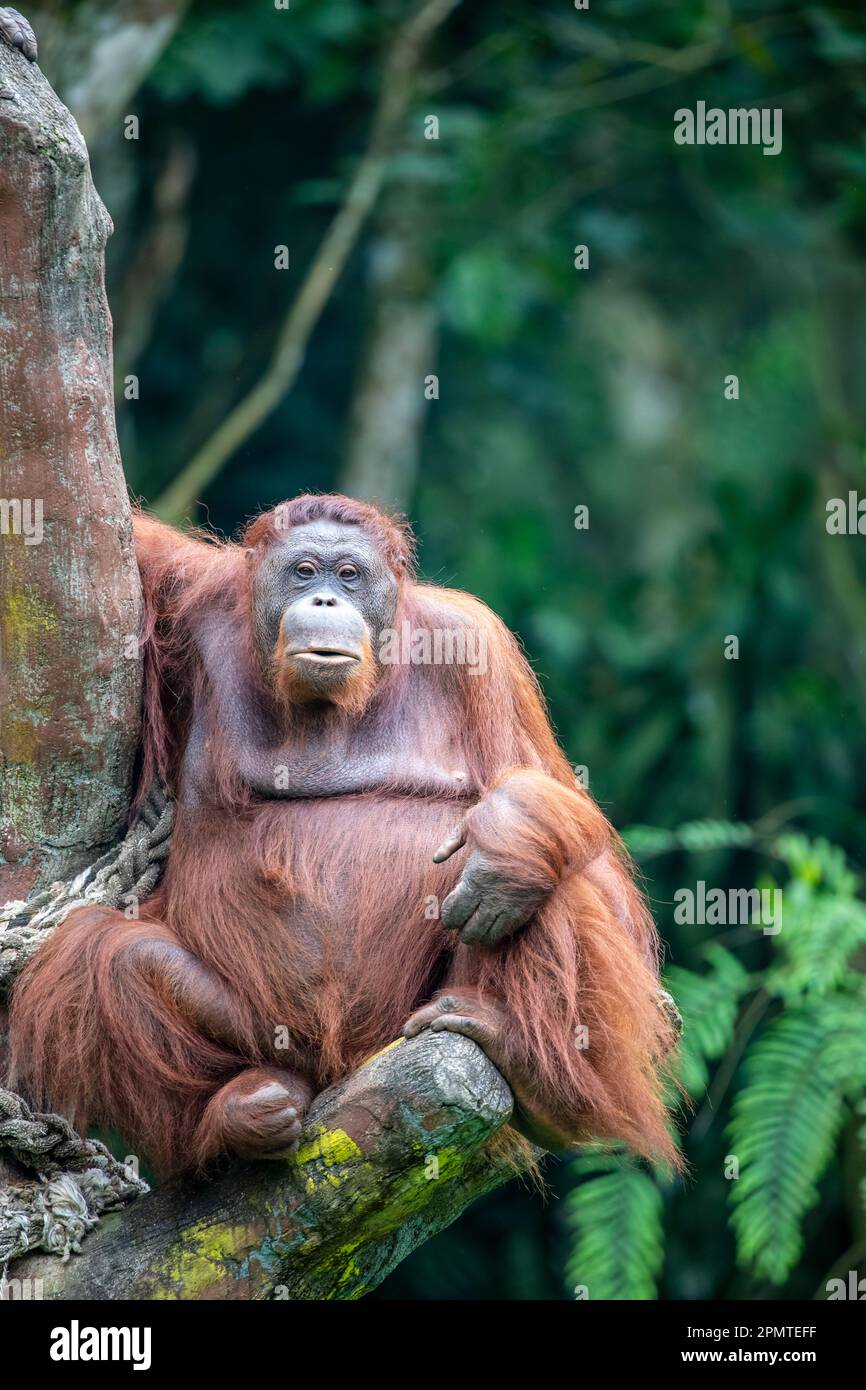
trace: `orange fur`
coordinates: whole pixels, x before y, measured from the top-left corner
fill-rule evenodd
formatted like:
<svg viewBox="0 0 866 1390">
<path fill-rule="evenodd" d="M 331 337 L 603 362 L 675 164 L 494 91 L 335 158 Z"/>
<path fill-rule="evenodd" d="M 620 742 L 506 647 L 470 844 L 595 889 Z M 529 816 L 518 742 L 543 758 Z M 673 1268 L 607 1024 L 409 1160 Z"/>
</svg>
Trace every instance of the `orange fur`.
<svg viewBox="0 0 866 1390">
<path fill-rule="evenodd" d="M 444 982 L 471 985 L 507 1005 L 509 1048 L 529 1066 L 540 1094 L 574 1139 L 621 1138 L 641 1153 L 673 1158 L 659 1074 L 671 1042 L 668 1023 L 655 1003 L 658 946 L 655 929 L 608 821 L 586 792 L 575 787 L 571 768 L 556 744 L 536 681 L 513 636 L 486 606 L 466 595 L 413 582 L 410 533 L 374 508 L 342 498 L 306 497 L 256 519 L 243 538 L 247 549 L 272 544 L 283 527 L 324 516 L 365 527 L 379 542 L 401 584 L 397 621 L 431 629 L 476 628 L 486 640 L 487 670 L 482 676 L 457 665 L 384 667 L 363 703 L 335 713 L 335 736 L 351 756 L 376 743 L 463 771 L 452 795 L 422 796 L 395 785 L 357 795 L 305 800 L 256 800 L 238 774 L 232 743 L 215 718 L 216 695 L 197 652 L 196 623 L 218 607 L 231 625 L 233 645 L 262 706 L 275 699 L 272 680 L 257 656 L 252 636 L 250 561 L 243 547 L 180 533 L 145 516 L 136 517 L 136 536 L 146 604 L 143 786 L 158 772 L 179 796 L 175 833 L 165 878 L 137 924 L 102 908 L 75 911 L 41 948 L 19 981 L 12 1012 L 13 1074 L 38 1103 L 61 1107 L 77 1124 L 113 1125 L 163 1172 L 187 1167 L 209 1098 L 244 1066 L 274 1063 L 273 1030 L 284 1027 L 291 1046 L 277 1061 L 304 1071 L 319 1089 L 340 1078 L 397 1035 L 408 1016 Z M 535 917 L 516 937 L 494 951 L 462 946 L 426 909 L 457 883 L 465 852 L 437 866 L 431 854 L 467 809 L 472 835 L 488 856 L 551 891 Z M 230 1000 L 236 1045 L 211 1043 L 186 1024 L 171 994 L 125 968 L 123 951 L 138 933 L 176 942 L 216 972 Z M 193 709 L 209 712 L 207 796 L 191 799 L 177 774 Z M 516 834 L 511 802 L 487 795 L 507 774 L 521 815 Z M 586 1027 L 589 1047 L 575 1043 L 579 1028 Z"/>
</svg>

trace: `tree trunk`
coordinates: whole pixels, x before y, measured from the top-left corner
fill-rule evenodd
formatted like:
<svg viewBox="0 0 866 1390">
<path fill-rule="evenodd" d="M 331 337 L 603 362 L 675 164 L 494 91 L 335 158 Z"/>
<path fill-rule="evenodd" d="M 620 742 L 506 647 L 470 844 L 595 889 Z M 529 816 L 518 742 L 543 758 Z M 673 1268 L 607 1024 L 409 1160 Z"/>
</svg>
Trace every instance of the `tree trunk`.
<svg viewBox="0 0 866 1390">
<path fill-rule="evenodd" d="M 111 223 L 92 185 L 85 142 L 37 67 L 0 43 L 0 245 L 0 645 L 0 771 L 4 796 L 0 816 L 0 898 L 18 897 L 82 867 L 114 840 L 126 820 L 140 705 L 140 663 L 135 646 L 140 620 L 140 590 L 132 545 L 130 513 L 116 438 L 112 400 L 111 325 L 104 291 L 102 258 Z"/>
</svg>

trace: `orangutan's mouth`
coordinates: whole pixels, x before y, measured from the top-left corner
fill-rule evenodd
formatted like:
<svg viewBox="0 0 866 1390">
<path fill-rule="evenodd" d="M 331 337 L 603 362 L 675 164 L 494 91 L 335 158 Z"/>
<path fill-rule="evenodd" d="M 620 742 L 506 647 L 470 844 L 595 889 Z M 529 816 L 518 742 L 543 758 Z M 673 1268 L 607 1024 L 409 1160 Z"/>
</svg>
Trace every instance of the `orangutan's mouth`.
<svg viewBox="0 0 866 1390">
<path fill-rule="evenodd" d="M 361 658 L 359 653 L 343 648 L 315 648 L 294 651 L 290 653 L 291 658 L 306 662 L 333 665 L 358 662 Z"/>
</svg>

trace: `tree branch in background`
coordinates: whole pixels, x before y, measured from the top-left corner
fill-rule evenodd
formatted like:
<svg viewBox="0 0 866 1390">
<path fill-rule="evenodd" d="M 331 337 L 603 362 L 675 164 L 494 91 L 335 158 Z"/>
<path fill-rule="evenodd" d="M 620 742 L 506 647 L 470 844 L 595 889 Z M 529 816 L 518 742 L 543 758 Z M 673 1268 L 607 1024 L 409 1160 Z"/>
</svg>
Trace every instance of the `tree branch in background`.
<svg viewBox="0 0 866 1390">
<path fill-rule="evenodd" d="M 423 219 L 422 198 L 430 199 L 429 188 L 409 178 L 392 187 L 383 200 L 378 232 L 371 248 L 370 296 L 372 303 L 371 320 L 362 352 L 347 434 L 346 461 L 338 489 L 356 498 L 375 500 L 404 512 L 410 505 L 417 474 L 422 428 L 427 406 L 424 388 L 425 377 L 434 370 L 438 321 L 428 261 L 417 235 L 419 218 Z"/>
<path fill-rule="evenodd" d="M 386 172 L 388 159 L 414 91 L 417 71 L 427 42 L 460 0 L 427 0 L 399 31 L 386 62 L 369 144 L 351 181 L 346 197 L 330 226 L 281 329 L 269 367 L 262 378 L 236 406 L 154 504 L 153 510 L 164 519 L 178 521 L 187 517 L 202 492 L 241 445 L 256 431 L 295 383 L 303 362 L 308 341 L 379 195 Z"/>
<path fill-rule="evenodd" d="M 38 35 L 40 66 L 75 118 L 89 146 L 126 112 L 126 106 L 147 76 L 174 33 L 189 4 L 189 0 L 111 0 L 80 0 L 72 5 L 66 0 L 35 0 L 22 6 Z"/>
<path fill-rule="evenodd" d="M 147 345 L 158 309 L 168 295 L 186 250 L 189 229 L 188 200 L 196 163 L 194 147 L 180 132 L 174 132 L 154 188 L 152 218 L 119 289 L 112 297 L 115 321 L 120 326 L 115 333 L 115 396 L 119 403 L 123 400 L 124 377 L 133 370 L 141 353 Z"/>
</svg>

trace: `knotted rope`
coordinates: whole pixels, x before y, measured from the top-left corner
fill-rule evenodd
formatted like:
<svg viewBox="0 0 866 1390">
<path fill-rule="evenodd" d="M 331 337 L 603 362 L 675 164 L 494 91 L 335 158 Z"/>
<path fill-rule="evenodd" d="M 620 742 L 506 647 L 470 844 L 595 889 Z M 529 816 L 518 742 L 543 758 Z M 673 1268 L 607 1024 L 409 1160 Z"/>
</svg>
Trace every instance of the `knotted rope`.
<svg viewBox="0 0 866 1390">
<path fill-rule="evenodd" d="M 0 1188 L 0 1271 L 5 1276 L 6 1263 L 37 1247 L 65 1259 L 79 1251 L 82 1238 L 97 1224 L 100 1215 L 150 1190 L 131 1167 L 118 1162 L 100 1141 L 82 1139 L 60 1115 L 34 1113 L 18 1095 L 0 1088 L 0 1152 L 7 1151 L 19 1164 L 37 1171 L 37 1180 Z"/>
<path fill-rule="evenodd" d="M 36 1174 L 34 1178 L 0 1188 L 0 1291 L 8 1261 L 38 1247 L 65 1260 L 79 1251 L 82 1238 L 97 1224 L 100 1215 L 150 1190 L 130 1167 L 117 1161 L 100 1141 L 83 1139 L 61 1115 L 34 1113 L 20 1096 L 0 1087 L 0 1157 L 7 1153 L 16 1163 Z M 120 909 L 137 904 L 155 890 L 170 847 L 174 805 L 160 786 L 154 785 L 124 839 L 69 882 L 57 882 L 25 901 L 8 902 L 0 910 L 0 1000 L 8 996 L 15 979 L 50 932 L 75 908 L 98 904 Z"/>
<path fill-rule="evenodd" d="M 173 822 L 174 804 L 159 784 L 154 784 L 124 839 L 69 882 L 56 882 L 26 901 L 14 900 L 0 907 L 0 999 L 8 996 L 13 982 L 50 931 L 75 908 L 97 904 L 119 908 L 138 903 L 151 894 L 159 879 L 168 853 Z"/>
</svg>

